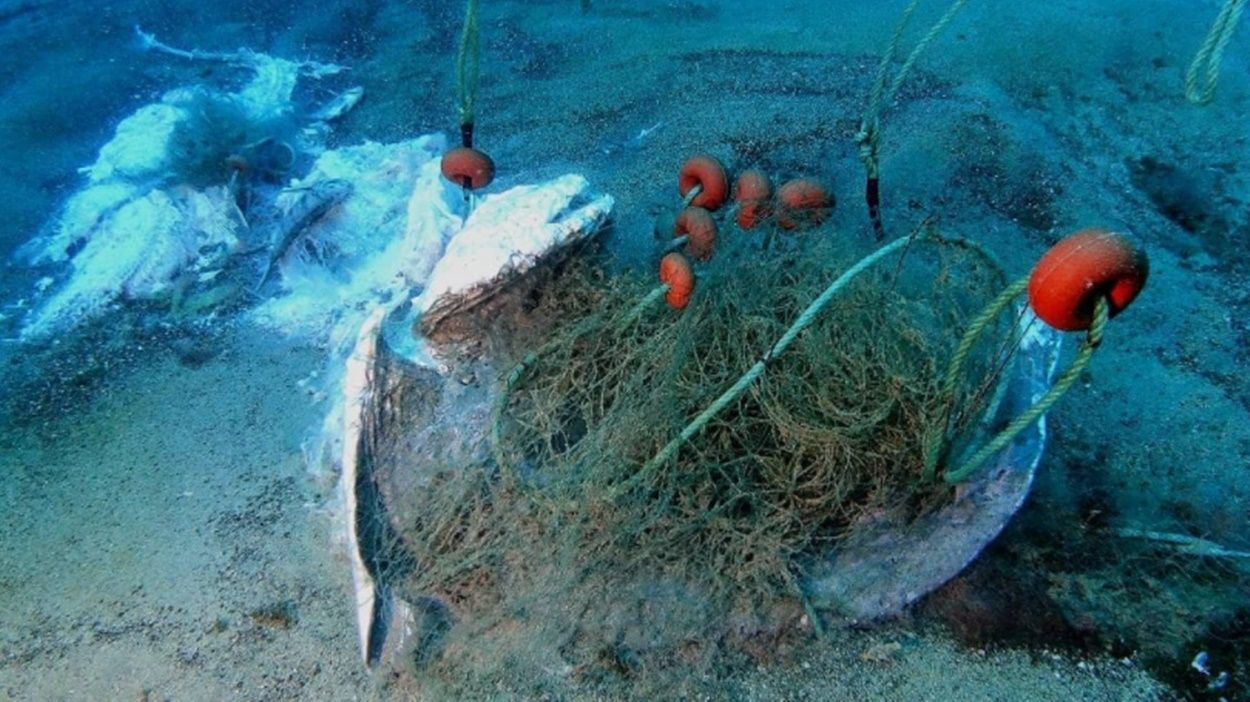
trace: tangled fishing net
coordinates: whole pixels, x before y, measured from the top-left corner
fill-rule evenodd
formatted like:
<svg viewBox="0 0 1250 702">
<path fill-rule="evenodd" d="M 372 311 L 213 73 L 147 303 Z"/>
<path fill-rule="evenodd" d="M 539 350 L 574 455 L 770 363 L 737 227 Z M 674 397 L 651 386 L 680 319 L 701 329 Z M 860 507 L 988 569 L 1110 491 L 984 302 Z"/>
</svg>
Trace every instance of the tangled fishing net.
<svg viewBox="0 0 1250 702">
<path fill-rule="evenodd" d="M 765 375 L 679 450 L 676 457 L 638 479 L 640 469 L 783 334 L 812 299 L 855 259 L 811 234 L 784 240 L 781 249 L 761 254 L 755 242 L 730 243 L 700 274 L 698 290 L 686 311 L 637 307 L 653 284 L 635 274 L 611 275 L 583 258 L 565 264 L 516 317 L 497 315 L 489 336 L 501 357 L 500 394 L 492 420 L 493 458 L 475 464 L 428 467 L 401 537 L 411 555 L 402 587 L 408 600 L 431 603 L 455 622 L 438 630 L 440 655 L 422 657 L 423 679 L 514 681 L 532 694 L 624 675 L 658 682 L 666 670 L 681 671 L 683 682 L 744 655 L 759 657 L 802 632 L 805 610 L 800 582 L 805 559 L 836 547 L 866 517 L 890 510 L 918 514 L 950 499 L 947 488 L 921 480 L 925 439 L 942 419 L 942 370 L 969 317 L 990 295 L 991 270 L 964 254 L 926 247 L 859 279 L 830 305 L 785 354 L 769 360 Z"/>
</svg>

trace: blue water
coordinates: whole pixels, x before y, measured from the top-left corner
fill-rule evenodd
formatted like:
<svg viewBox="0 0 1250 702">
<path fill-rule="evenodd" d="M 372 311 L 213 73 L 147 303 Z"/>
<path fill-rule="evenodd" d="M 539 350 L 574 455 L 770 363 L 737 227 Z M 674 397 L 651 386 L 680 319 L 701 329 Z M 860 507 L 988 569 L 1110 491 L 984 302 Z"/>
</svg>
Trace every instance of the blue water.
<svg viewBox="0 0 1250 702">
<path fill-rule="evenodd" d="M 707 152 L 734 174 L 758 167 L 775 182 L 815 176 L 838 201 L 821 233 L 866 254 L 879 244 L 865 204 L 865 169 L 856 140 L 866 114 L 877 116 L 883 239 L 909 236 L 926 220 L 985 245 L 1014 279 L 1064 236 L 1092 225 L 1130 233 L 1150 258 L 1150 276 L 1138 300 L 1112 320 L 1091 365 L 1049 415 L 1049 445 L 1030 497 L 997 542 L 959 577 L 876 630 L 838 629 L 832 643 L 803 635 L 672 693 L 758 699 L 1250 699 L 1250 532 L 1247 528 L 1250 452 L 1250 292 L 1250 141 L 1250 32 L 1234 25 L 1204 105 L 1185 99 L 1186 74 L 1225 2 L 968 2 L 896 82 L 903 61 L 949 5 L 920 1 L 885 72 L 885 99 L 872 110 L 874 83 L 907 3 L 678 0 L 482 0 L 474 143 L 497 164 L 491 193 L 573 172 L 616 200 L 603 252 L 611 270 L 650 269 L 656 259 L 654 229 L 675 211 L 677 171 L 688 157 Z M 0 696 L 9 699 L 399 699 L 423 690 L 407 667 L 392 680 L 359 664 L 348 574 L 330 517 L 334 473 L 307 459 L 333 402 L 348 333 L 284 333 L 256 323 L 251 312 L 290 288 L 246 277 L 272 255 L 273 201 L 288 182 L 308 176 L 320 152 L 441 132 L 452 146 L 460 140 L 455 67 L 466 10 L 459 2 L 145 2 L 71 3 L 0 1 L 0 137 L 10 166 L 0 171 L 0 366 Z M 209 116 L 177 157 L 139 173 L 86 173 L 126 118 L 182 87 L 234 95 L 254 78 L 246 50 L 305 64 L 280 112 L 242 126 L 212 101 L 172 102 Z M 140 210 L 115 247 L 91 248 L 91 233 L 117 210 L 102 206 L 79 235 L 64 234 L 74 198 L 93 185 L 125 182 L 130 197 L 230 188 L 216 203 L 231 237 L 154 238 L 137 251 L 125 235 L 152 223 L 162 210 Z M 403 183 L 370 202 L 395 214 L 359 238 L 287 242 L 331 300 L 356 264 L 410 216 Z M 628 671 L 546 689 L 556 698 L 640 695 Z M 67 289 L 94 274 L 100 282 L 45 329 L 34 321 Z M 357 86 L 364 97 L 318 127 L 309 115 Z M 115 276 L 109 257 L 125 250 L 145 273 Z M 819 684 L 818 671 L 860 676 L 845 689 Z M 223 303 L 213 281 L 248 279 Z M 174 51 L 145 48 L 139 28 Z M 316 64 L 346 69 L 314 78 Z M 395 165 L 387 177 L 417 178 Z M 496 692 L 523 698 L 539 688 Z"/>
</svg>

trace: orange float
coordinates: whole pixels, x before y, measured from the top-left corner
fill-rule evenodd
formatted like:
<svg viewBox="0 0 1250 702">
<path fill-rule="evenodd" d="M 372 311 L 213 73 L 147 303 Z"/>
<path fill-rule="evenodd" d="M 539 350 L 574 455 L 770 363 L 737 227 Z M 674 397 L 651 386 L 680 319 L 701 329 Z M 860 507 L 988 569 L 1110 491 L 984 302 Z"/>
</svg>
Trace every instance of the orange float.
<svg viewBox="0 0 1250 702">
<path fill-rule="evenodd" d="M 799 178 L 786 183 L 778 190 L 779 208 L 778 223 L 783 229 L 792 230 L 802 226 L 815 226 L 825 222 L 835 203 L 834 198 L 823 185 L 812 179 Z"/>
<path fill-rule="evenodd" d="M 467 147 L 457 147 L 446 152 L 441 161 L 441 171 L 444 177 L 450 181 L 469 189 L 478 189 L 486 186 L 492 181 L 495 173 L 495 165 L 488 155 L 476 149 Z"/>
<path fill-rule="evenodd" d="M 702 207 L 690 206 L 682 210 L 675 222 L 674 237 L 688 236 L 687 252 L 696 259 L 702 261 L 709 259 L 713 255 L 717 233 L 717 227 L 709 212 Z"/>
<path fill-rule="evenodd" d="M 679 191 L 683 199 L 695 185 L 701 186 L 701 191 L 689 204 L 704 208 L 709 211 L 716 211 L 726 200 L 729 193 L 728 177 L 725 170 L 718 160 L 708 155 L 699 155 L 691 158 L 684 163 L 679 174 Z"/>
<path fill-rule="evenodd" d="M 757 169 L 748 169 L 740 174 L 735 184 L 734 193 L 734 200 L 738 203 L 739 207 L 736 217 L 737 222 L 742 229 L 749 230 L 758 225 L 763 218 L 767 217 L 771 209 L 769 202 L 771 195 L 771 184 L 767 176 L 761 171 Z"/>
<path fill-rule="evenodd" d="M 1095 306 L 1099 298 L 1107 299 L 1112 317 L 1129 305 L 1142 289 L 1149 274 L 1149 262 L 1144 252 L 1126 235 L 1099 228 L 1087 228 L 1066 237 L 1044 254 L 1030 275 L 1028 286 L 1029 303 L 1037 316 L 1054 328 L 1065 331 L 1087 330 L 1091 325 Z"/>
<path fill-rule="evenodd" d="M 659 274 L 660 281 L 669 287 L 665 295 L 667 303 L 674 309 L 684 309 L 688 304 L 694 288 L 695 280 L 692 268 L 686 258 L 679 253 L 673 252 L 664 256 L 660 261 Z"/>
</svg>

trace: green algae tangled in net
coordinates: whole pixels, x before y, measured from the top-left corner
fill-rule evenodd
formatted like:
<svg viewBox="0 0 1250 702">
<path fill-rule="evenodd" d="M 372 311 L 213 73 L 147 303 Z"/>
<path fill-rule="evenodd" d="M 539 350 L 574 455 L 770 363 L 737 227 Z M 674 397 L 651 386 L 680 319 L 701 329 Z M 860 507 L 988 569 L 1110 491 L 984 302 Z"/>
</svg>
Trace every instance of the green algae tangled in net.
<svg viewBox="0 0 1250 702">
<path fill-rule="evenodd" d="M 457 625 L 436 668 L 467 667 L 564 670 L 591 677 L 709 664 L 763 636 L 786 636 L 803 616 L 800 583 L 805 561 L 825 555 L 865 520 L 887 512 L 917 513 L 949 499 L 947 489 L 921 480 L 925 439 L 942 416 L 941 372 L 968 319 L 991 295 L 989 276 L 961 254 L 930 248 L 858 278 L 782 356 L 770 360 L 763 376 L 669 460 L 636 485 L 628 482 L 692 419 L 762 357 L 804 309 L 855 257 L 812 235 L 762 256 L 749 241 L 732 244 L 701 270 L 698 288 L 687 310 L 677 313 L 660 304 L 635 317 L 627 314 L 655 283 L 642 275 L 609 275 L 585 260 L 575 261 L 540 290 L 523 323 L 496 330 L 497 346 L 509 348 L 497 369 L 501 378 L 538 348 L 496 416 L 494 460 L 436 471 L 417 502 L 421 519 L 404 536 L 418 555 L 407 590 L 443 600 L 456 613 Z"/>
</svg>

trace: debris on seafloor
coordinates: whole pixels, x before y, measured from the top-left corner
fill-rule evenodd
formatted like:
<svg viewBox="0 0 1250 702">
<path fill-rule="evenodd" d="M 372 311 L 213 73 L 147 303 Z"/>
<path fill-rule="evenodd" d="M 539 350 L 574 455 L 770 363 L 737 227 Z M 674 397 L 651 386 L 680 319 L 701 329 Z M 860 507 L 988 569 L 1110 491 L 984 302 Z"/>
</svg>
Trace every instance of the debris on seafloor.
<svg viewBox="0 0 1250 702">
<path fill-rule="evenodd" d="M 328 122 L 338 119 L 355 107 L 364 97 L 364 87 L 356 86 L 341 93 L 330 101 L 310 113 L 309 118 L 315 121 Z"/>
<path fill-rule="evenodd" d="M 280 229 L 305 225 L 296 221 L 252 222 L 240 209 L 239 176 L 275 179 L 297 166 L 298 157 L 322 151 L 326 131 L 320 119 L 340 116 L 361 98 L 354 87 L 302 121 L 294 117 L 293 93 L 300 79 L 322 79 L 344 71 L 342 66 L 311 61 L 290 61 L 247 50 L 223 53 L 176 49 L 137 28 L 142 48 L 183 59 L 224 62 L 250 72 L 250 79 L 235 92 L 223 92 L 201 84 L 168 90 L 156 103 L 141 106 L 117 125 L 113 137 L 101 147 L 94 164 L 80 169 L 88 181 L 68 198 L 44 231 L 18 250 L 18 258 L 33 266 L 59 267 L 57 282 L 26 317 L 20 333 L 24 340 L 44 339 L 102 314 L 118 301 L 168 299 L 187 272 L 208 275 L 229 266 L 231 255 L 253 249 L 251 224 L 270 224 Z M 258 180 L 243 201 L 259 210 L 281 187 Z"/>
<path fill-rule="evenodd" d="M 366 320 L 359 325 L 354 346 L 344 366 L 339 403 L 327 418 L 323 445 L 337 447 L 343 530 L 349 552 L 362 660 L 370 667 L 399 661 L 415 647 L 435 640 L 424 629 L 441 627 L 439 618 L 430 616 L 428 602 L 405 602 L 390 584 L 394 577 L 388 570 L 401 560 L 387 550 L 395 547 L 385 497 L 389 487 L 374 469 L 378 450 L 392 437 L 397 415 L 404 416 L 408 403 L 398 400 L 420 387 L 418 394 L 441 398 L 435 419 L 424 431 L 438 435 L 438 440 L 420 441 L 445 455 L 483 450 L 482 435 L 471 428 L 474 424 L 484 427 L 488 396 L 446 375 L 435 358 L 465 338 L 454 335 L 440 341 L 415 335 L 422 312 L 436 311 L 435 328 L 449 327 L 458 316 L 474 312 L 500 295 L 524 294 L 522 282 L 537 265 L 552 263 L 603 229 L 615 201 L 610 196 L 594 193 L 585 179 L 575 174 L 482 197 L 472 214 L 462 215 L 460 194 L 438 175 L 436 159 L 424 163 L 409 202 L 406 232 L 396 240 L 407 256 L 387 256 L 378 262 L 408 261 L 408 269 L 391 280 L 419 285 L 426 291 L 414 300 L 375 301 Z M 428 251 L 437 251 L 436 262 L 429 262 Z"/>
<path fill-rule="evenodd" d="M 621 137 L 602 143 L 598 150 L 605 156 L 612 156 L 627 152 L 641 150 L 652 138 L 657 131 L 665 125 L 662 120 L 650 126 L 641 129 L 627 136 Z"/>
<path fill-rule="evenodd" d="M 825 557 L 808 564 L 803 587 L 814 606 L 833 610 L 861 624 L 900 614 L 904 608 L 959 574 L 1001 532 L 1027 496 L 1045 447 L 1047 430 L 1044 416 L 1010 443 L 989 465 L 961 487 L 954 501 L 907 524 L 887 515 L 855 525 L 853 536 Z M 1028 324 L 1016 354 L 1018 367 L 1009 377 L 1005 398 L 997 414 L 1009 418 L 1035 403 L 1050 387 L 1060 355 L 1061 337 L 1043 324 Z"/>
<path fill-rule="evenodd" d="M 1228 671 L 1222 671 L 1217 674 L 1211 667 L 1211 663 L 1210 654 L 1204 650 L 1196 654 L 1190 664 L 1190 668 L 1197 672 L 1208 679 L 1207 689 L 1211 691 L 1220 690 L 1227 686 L 1231 676 Z"/>
<path fill-rule="evenodd" d="M 343 455 L 343 474 L 357 476 L 343 488 L 364 487 L 371 500 L 355 499 L 355 523 L 380 522 L 396 529 L 417 519 L 412 494 L 428 489 L 429 473 L 416 467 L 479 465 L 489 461 L 491 409 L 501 390 L 493 383 L 463 382 L 439 362 L 445 351 L 473 345 L 456 322 L 489 307 L 491 301 L 525 274 L 509 264 L 516 256 L 496 256 L 489 247 L 457 246 L 454 239 L 430 276 L 426 292 L 407 309 L 399 306 L 386 318 L 372 319 L 361 334 L 351 374 L 368 382 L 353 385 L 344 437 L 360 449 Z M 800 585 L 811 604 L 854 622 L 867 622 L 897 614 L 902 608 L 958 573 L 999 533 L 1026 496 L 1044 444 L 1045 425 L 1041 422 L 1019 436 L 992 464 L 962 487 L 954 500 L 911 524 L 891 517 L 856 525 L 861 537 L 813 555 Z M 1000 409 L 1005 415 L 1031 403 L 1050 385 L 1060 339 L 1041 325 L 1026 325 L 1035 330 L 1022 343 L 1015 363 L 1005 374 L 1008 379 Z M 365 661 L 375 666 L 393 659 L 369 632 L 398 632 L 394 641 L 426 641 L 414 619 L 389 620 L 391 607 L 376 602 L 381 583 L 402 582 L 404 575 L 369 569 L 370 556 L 364 555 L 358 572 L 371 574 L 357 600 Z M 478 377 L 500 374 L 487 355 L 471 361 Z M 472 216 L 458 236 L 468 243 L 486 235 L 473 232 Z M 359 441 L 354 426 L 369 427 L 369 440 Z M 479 266 L 466 254 L 486 250 Z M 376 562 L 390 564 L 404 560 L 390 554 Z M 422 313 L 447 310 L 431 323 Z M 399 538 L 385 542 L 401 550 L 407 547 Z M 358 365 L 361 358 L 369 359 L 366 371 Z M 479 329 L 481 325 L 465 324 L 464 331 Z M 492 215 L 487 221 L 514 221 Z M 500 280 L 497 269 L 512 274 Z"/>
<path fill-rule="evenodd" d="M 537 186 L 521 186 L 483 200 L 448 245 L 445 253 L 433 270 L 424 291 L 412 303 L 420 319 L 421 331 L 428 336 L 449 318 L 475 307 L 497 294 L 499 290 L 537 265 L 557 255 L 566 255 L 582 240 L 602 227 L 611 211 L 613 199 L 606 195 L 589 196 L 589 183 L 582 176 L 569 174 Z"/>
<path fill-rule="evenodd" d="M 261 627 L 273 629 L 289 629 L 298 622 L 298 610 L 294 601 L 288 600 L 282 601 L 255 609 L 248 615 L 254 624 Z"/>
<path fill-rule="evenodd" d="M 265 238 L 269 243 L 269 257 L 259 281 L 255 287 L 259 291 L 275 274 L 277 264 L 287 253 L 296 239 L 330 210 L 349 196 L 352 191 L 352 182 L 340 179 L 330 179 L 317 182 L 311 186 L 285 191 L 295 195 L 294 201 L 287 207 L 284 216 L 277 218 L 271 234 Z"/>
</svg>

